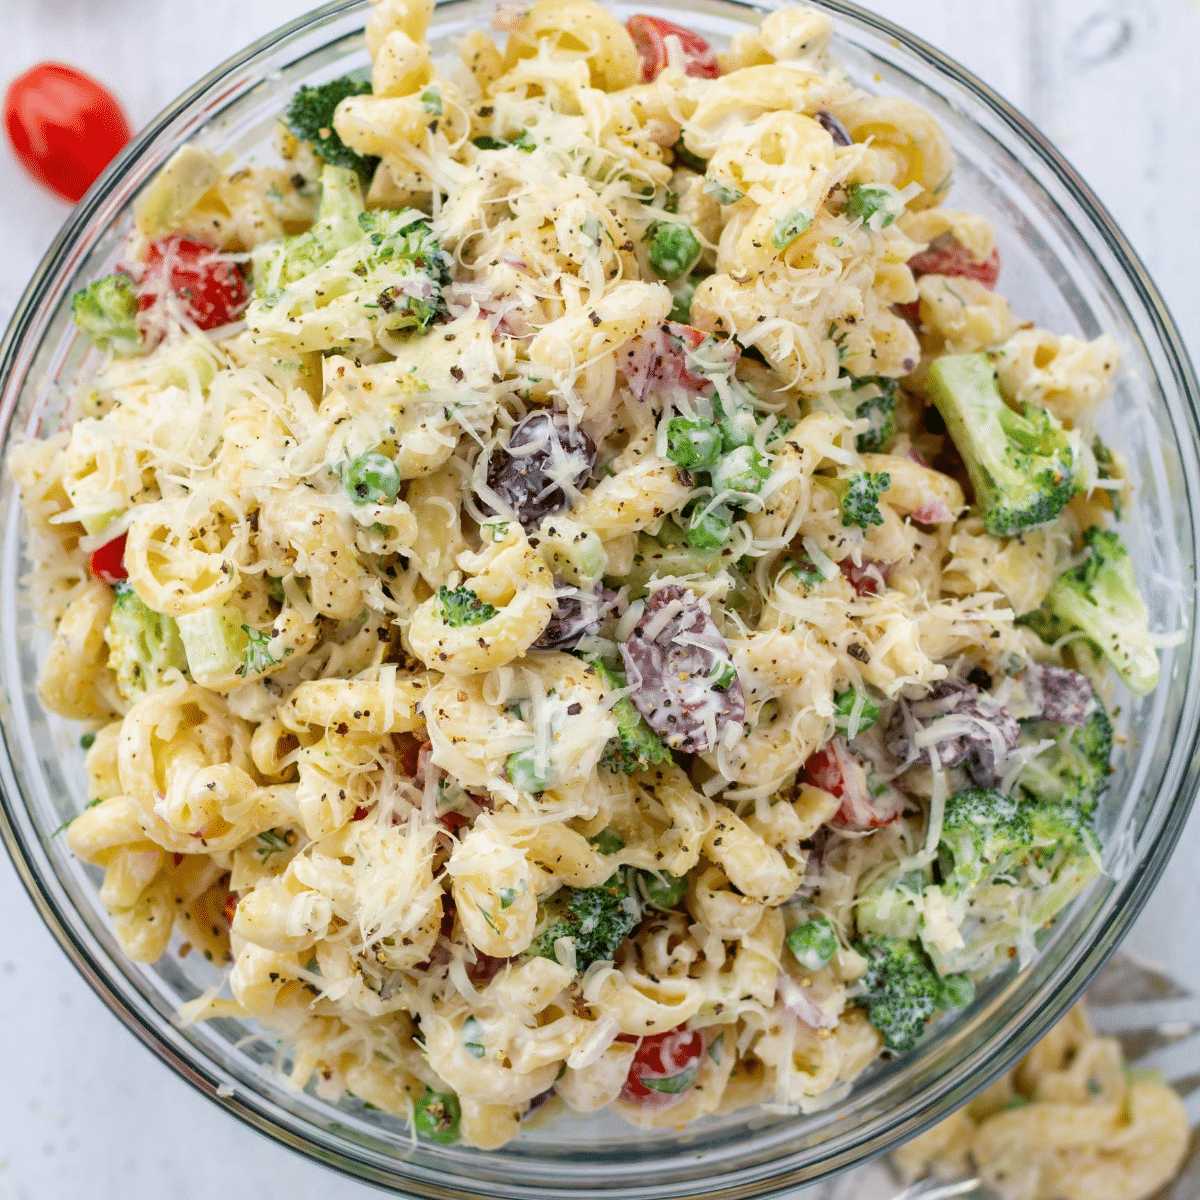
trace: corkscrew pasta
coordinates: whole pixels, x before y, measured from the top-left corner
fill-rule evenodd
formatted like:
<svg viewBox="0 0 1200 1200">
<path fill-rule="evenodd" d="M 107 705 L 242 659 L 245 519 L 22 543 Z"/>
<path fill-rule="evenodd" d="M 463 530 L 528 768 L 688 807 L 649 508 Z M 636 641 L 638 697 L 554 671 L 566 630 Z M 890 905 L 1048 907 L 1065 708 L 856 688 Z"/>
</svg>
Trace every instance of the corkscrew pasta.
<svg viewBox="0 0 1200 1200">
<path fill-rule="evenodd" d="M 197 950 L 223 970 L 223 988 L 188 1015 L 239 1014 L 279 1033 L 295 1083 L 407 1117 L 424 1138 L 498 1148 L 547 1102 L 586 1115 L 608 1106 L 638 1126 L 671 1127 L 750 1105 L 804 1113 L 836 1099 L 875 1058 L 915 1046 L 934 1017 L 970 1004 L 974 981 L 1034 955 L 1039 934 L 1099 869 L 1091 818 L 1109 771 L 1113 687 L 1153 690 L 1158 658 L 1113 519 L 1130 499 L 1120 458 L 1094 436 L 1118 363 L 1117 346 L 1022 326 L 998 292 L 996 239 L 985 217 L 951 208 L 954 156 L 936 121 L 907 99 L 861 91 L 832 56 L 830 20 L 803 7 L 774 11 L 720 56 L 694 32 L 642 15 L 624 25 L 594 0 L 539 0 L 433 54 L 428 0 L 376 0 L 365 32 L 372 70 L 299 91 L 282 118 L 273 165 L 228 166 L 204 149 L 185 146 L 142 191 L 122 268 L 76 296 L 74 317 L 98 350 L 69 425 L 12 453 L 27 516 L 38 604 L 53 626 L 39 690 L 46 707 L 87 724 L 89 803 L 65 832 L 71 851 L 96 867 L 120 944 L 138 962 Z"/>
</svg>

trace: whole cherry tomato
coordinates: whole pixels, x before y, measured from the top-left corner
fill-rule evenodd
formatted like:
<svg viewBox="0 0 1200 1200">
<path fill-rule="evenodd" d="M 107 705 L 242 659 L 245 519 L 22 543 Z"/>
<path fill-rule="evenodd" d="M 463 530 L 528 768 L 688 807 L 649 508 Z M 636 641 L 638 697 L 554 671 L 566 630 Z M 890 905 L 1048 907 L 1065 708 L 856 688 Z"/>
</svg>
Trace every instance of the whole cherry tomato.
<svg viewBox="0 0 1200 1200">
<path fill-rule="evenodd" d="M 644 1037 L 640 1040 L 621 1093 L 621 1100 L 651 1107 L 664 1106 L 691 1089 L 695 1082 L 705 1048 L 703 1033 L 681 1026 L 663 1033 Z"/>
<path fill-rule="evenodd" d="M 91 576 L 111 585 L 127 579 L 127 573 L 123 561 L 127 538 L 127 534 L 121 534 L 98 548 L 91 555 L 89 567 Z"/>
<path fill-rule="evenodd" d="M 78 201 L 111 160 L 129 142 L 132 130 L 118 102 L 101 84 L 71 66 L 48 62 L 35 65 L 10 83 L 5 100 L 5 124 L 12 147 L 25 168 L 42 184 L 72 202 Z"/>
<path fill-rule="evenodd" d="M 685 74 L 689 76 L 714 79 L 720 75 L 720 68 L 714 50 L 702 36 L 686 28 L 662 19 L 638 13 L 629 19 L 626 26 L 643 61 L 643 80 L 648 82 L 654 79 L 668 63 L 666 36 L 673 35 L 678 38 L 683 52 Z"/>
<path fill-rule="evenodd" d="M 150 244 L 146 268 L 139 286 L 139 309 L 144 312 L 151 309 L 170 293 L 182 299 L 187 317 L 201 329 L 208 330 L 237 319 L 247 300 L 245 281 L 235 266 L 220 257 L 214 248 L 182 235 L 171 235 L 156 240 Z"/>
</svg>

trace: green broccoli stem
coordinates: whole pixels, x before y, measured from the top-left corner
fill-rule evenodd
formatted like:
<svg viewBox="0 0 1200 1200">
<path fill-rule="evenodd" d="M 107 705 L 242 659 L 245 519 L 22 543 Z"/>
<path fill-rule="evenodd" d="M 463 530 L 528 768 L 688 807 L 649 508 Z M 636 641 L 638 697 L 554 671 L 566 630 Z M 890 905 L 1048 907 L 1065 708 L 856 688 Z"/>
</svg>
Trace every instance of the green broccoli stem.
<svg viewBox="0 0 1200 1200">
<path fill-rule="evenodd" d="M 986 353 L 941 357 L 931 365 L 926 384 L 927 393 L 944 419 L 948 434 L 965 463 L 987 531 L 997 537 L 1011 537 L 1022 530 L 1052 521 L 1060 514 L 1075 492 L 1075 459 L 1068 438 L 1055 419 L 1045 410 L 1028 405 L 1020 414 L 1009 408 L 1000 391 L 993 365 Z"/>
</svg>

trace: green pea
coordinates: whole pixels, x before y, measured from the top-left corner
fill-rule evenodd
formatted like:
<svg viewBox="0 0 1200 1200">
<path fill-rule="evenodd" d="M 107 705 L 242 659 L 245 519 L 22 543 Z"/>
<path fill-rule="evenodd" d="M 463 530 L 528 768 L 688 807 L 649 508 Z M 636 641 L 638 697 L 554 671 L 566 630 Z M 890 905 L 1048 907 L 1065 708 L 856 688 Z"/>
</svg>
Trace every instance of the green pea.
<svg viewBox="0 0 1200 1200">
<path fill-rule="evenodd" d="M 672 909 L 681 901 L 686 891 L 687 883 L 686 877 L 677 877 L 666 871 L 654 872 L 646 870 L 638 870 L 638 878 L 641 892 L 649 903 L 661 909 Z"/>
<path fill-rule="evenodd" d="M 353 502 L 357 504 L 381 504 L 394 502 L 398 494 L 400 483 L 399 473 L 394 461 L 378 451 L 370 451 L 353 460 L 345 470 L 344 484 Z"/>
<path fill-rule="evenodd" d="M 792 929 L 787 936 L 787 945 L 801 966 L 811 971 L 817 971 L 824 967 L 838 951 L 838 940 L 832 924 L 827 918 L 814 918 Z"/>
<path fill-rule="evenodd" d="M 679 223 L 658 223 L 653 229 L 649 246 L 649 260 L 654 271 L 663 278 L 673 280 L 686 275 L 699 259 L 702 249 L 700 242 L 690 227 Z"/>
<path fill-rule="evenodd" d="M 727 543 L 732 525 L 731 513 L 722 504 L 705 512 L 698 510 L 693 515 L 685 536 L 688 545 L 696 549 L 718 549 Z"/>
<path fill-rule="evenodd" d="M 676 285 L 673 291 L 673 302 L 668 316 L 668 320 L 687 324 L 691 324 L 691 307 L 697 284 L 695 280 L 690 279 Z"/>
<path fill-rule="evenodd" d="M 945 1008 L 952 1010 L 966 1008 L 974 1001 L 976 992 L 975 983 L 968 975 L 961 974 L 948 976 L 942 979 L 942 1003 Z"/>
<path fill-rule="evenodd" d="M 452 1144 L 458 1140 L 461 1110 L 457 1095 L 452 1092 L 435 1092 L 428 1087 L 414 1108 L 414 1127 L 419 1134 L 439 1144 Z"/>
<path fill-rule="evenodd" d="M 701 417 L 679 416 L 669 419 L 667 431 L 667 456 L 670 461 L 688 470 L 695 470 L 711 466 L 718 458 L 722 449 L 722 434 L 720 428 L 712 422 Z"/>
<path fill-rule="evenodd" d="M 768 478 L 770 470 L 763 454 L 753 445 L 744 445 L 735 449 L 719 462 L 712 470 L 712 485 L 716 493 L 730 492 L 742 496 L 756 495 Z"/>
<path fill-rule="evenodd" d="M 530 747 L 510 754 L 506 762 L 506 769 L 509 781 L 519 790 L 528 794 L 538 794 L 545 791 L 549 786 L 551 773 L 548 766 L 544 775 L 538 765 L 534 748 Z"/>
</svg>

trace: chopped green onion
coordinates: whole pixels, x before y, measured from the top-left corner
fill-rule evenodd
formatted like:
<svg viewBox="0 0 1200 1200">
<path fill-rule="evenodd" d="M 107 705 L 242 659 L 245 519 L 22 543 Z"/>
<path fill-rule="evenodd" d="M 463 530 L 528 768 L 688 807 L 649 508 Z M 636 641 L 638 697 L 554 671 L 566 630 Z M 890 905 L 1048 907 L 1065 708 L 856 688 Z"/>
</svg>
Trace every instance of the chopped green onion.
<svg viewBox="0 0 1200 1200">
<path fill-rule="evenodd" d="M 771 240 L 773 246 L 780 250 L 784 249 L 804 233 L 812 225 L 813 215 L 803 210 L 797 210 L 779 220 L 776 224 Z"/>
</svg>

